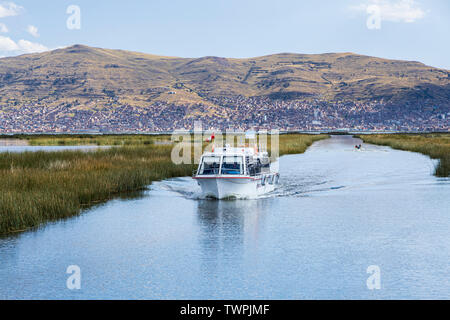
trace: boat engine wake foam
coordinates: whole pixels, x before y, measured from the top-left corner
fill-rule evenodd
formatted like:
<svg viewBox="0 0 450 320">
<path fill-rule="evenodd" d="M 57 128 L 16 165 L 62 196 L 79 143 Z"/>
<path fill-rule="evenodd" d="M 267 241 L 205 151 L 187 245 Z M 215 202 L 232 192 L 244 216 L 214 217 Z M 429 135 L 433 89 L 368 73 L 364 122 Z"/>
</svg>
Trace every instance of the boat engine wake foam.
<svg viewBox="0 0 450 320">
<path fill-rule="evenodd" d="M 325 180 L 321 177 L 303 177 L 303 179 L 296 179 L 296 177 L 287 177 L 284 179 L 280 179 L 280 182 L 273 191 L 252 198 L 248 197 L 238 197 L 234 196 L 221 200 L 252 200 L 282 197 L 305 197 L 309 196 L 313 193 L 340 189 L 346 187 L 342 185 L 334 185 L 332 181 Z M 218 200 L 211 197 L 205 196 L 199 186 L 189 177 L 185 177 L 181 178 L 175 178 L 157 182 L 151 185 L 151 190 L 156 191 L 168 192 L 188 199 L 197 200 Z"/>
</svg>

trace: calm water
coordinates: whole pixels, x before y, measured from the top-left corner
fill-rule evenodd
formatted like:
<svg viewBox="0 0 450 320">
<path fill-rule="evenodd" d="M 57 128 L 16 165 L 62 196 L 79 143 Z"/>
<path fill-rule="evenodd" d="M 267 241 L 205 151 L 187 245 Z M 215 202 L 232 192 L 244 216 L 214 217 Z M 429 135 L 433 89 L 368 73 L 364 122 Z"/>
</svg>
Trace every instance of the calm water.
<svg viewBox="0 0 450 320">
<path fill-rule="evenodd" d="M 85 212 L 81 216 L 48 225 L 40 229 L 0 240 L 0 298 L 44 298 L 82 299 L 86 298 L 211 299 L 269 298 L 276 299 L 308 299 L 450 298 L 450 180 L 431 176 L 435 162 L 425 156 L 366 144 L 362 151 L 354 151 L 353 146 L 360 141 L 347 137 L 334 137 L 314 144 L 305 154 L 281 157 L 280 164 L 282 186 L 273 194 L 257 200 L 216 201 L 196 199 L 197 187 L 190 177 L 155 183 L 150 190 L 136 198 L 114 200 Z M 66 268 L 70 265 L 79 265 L 82 275 L 81 290 L 66 289 Z M 381 270 L 381 290 L 368 290 L 366 285 L 368 265 L 378 265 Z"/>
</svg>

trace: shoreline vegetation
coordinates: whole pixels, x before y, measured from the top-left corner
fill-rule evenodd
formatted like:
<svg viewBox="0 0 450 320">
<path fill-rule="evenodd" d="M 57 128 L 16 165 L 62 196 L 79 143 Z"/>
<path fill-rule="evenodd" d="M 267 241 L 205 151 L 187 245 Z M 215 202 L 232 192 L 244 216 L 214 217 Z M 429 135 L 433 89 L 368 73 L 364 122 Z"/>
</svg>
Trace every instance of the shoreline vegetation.
<svg viewBox="0 0 450 320">
<path fill-rule="evenodd" d="M 429 156 L 433 159 L 439 159 L 439 164 L 436 166 L 434 174 L 439 177 L 450 177 L 450 134 L 446 133 L 431 133 L 429 134 L 385 134 L 363 135 L 356 136 L 361 139 L 366 143 L 388 146 L 396 149 L 421 153 Z"/>
<path fill-rule="evenodd" d="M 0 153 L 0 236 L 9 235 L 37 227 L 43 223 L 70 217 L 80 214 L 82 210 L 125 194 L 143 190 L 154 181 L 183 176 L 190 176 L 197 165 L 191 164 L 175 165 L 171 160 L 172 145 L 168 136 L 123 135 L 97 136 L 13 136 L 12 138 L 26 139 L 30 145 L 109 145 L 111 148 L 87 152 L 79 151 L 28 152 L 16 153 L 8 152 Z M 280 156 L 286 154 L 303 153 L 313 142 L 330 137 L 325 135 L 287 134 L 279 136 Z"/>
<path fill-rule="evenodd" d="M 84 134 L 68 135 L 69 134 L 57 135 L 40 134 L 38 135 L 13 135 L 9 137 L 12 139 L 19 139 L 26 142 L 31 146 L 76 146 L 80 145 L 107 146 L 123 146 L 146 145 L 170 142 L 171 136 L 166 134 L 162 135 L 126 135 L 115 134 L 107 135 Z"/>
</svg>

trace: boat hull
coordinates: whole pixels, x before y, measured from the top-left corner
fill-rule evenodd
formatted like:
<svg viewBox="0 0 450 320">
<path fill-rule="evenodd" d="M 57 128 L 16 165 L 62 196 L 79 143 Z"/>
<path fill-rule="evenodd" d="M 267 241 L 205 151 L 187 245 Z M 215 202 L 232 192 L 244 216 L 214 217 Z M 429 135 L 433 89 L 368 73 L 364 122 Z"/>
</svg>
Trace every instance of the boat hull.
<svg viewBox="0 0 450 320">
<path fill-rule="evenodd" d="M 259 178 L 241 177 L 214 177 L 196 178 L 196 179 L 202 190 L 202 196 L 219 199 L 237 198 L 240 199 L 255 198 L 263 194 L 270 192 L 274 190 L 278 179 L 275 179 L 275 175 L 266 176 L 266 181 L 263 182 L 264 177 Z M 269 179 L 273 179 L 271 184 L 269 183 Z"/>
</svg>

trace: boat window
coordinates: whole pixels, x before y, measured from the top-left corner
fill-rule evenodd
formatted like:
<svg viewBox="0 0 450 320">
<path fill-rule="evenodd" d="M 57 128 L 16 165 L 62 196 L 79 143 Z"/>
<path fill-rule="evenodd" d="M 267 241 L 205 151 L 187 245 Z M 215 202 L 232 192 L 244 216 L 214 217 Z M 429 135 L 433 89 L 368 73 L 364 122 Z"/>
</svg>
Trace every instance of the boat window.
<svg viewBox="0 0 450 320">
<path fill-rule="evenodd" d="M 239 174 L 243 174 L 243 157 L 241 156 L 224 156 L 222 165 L 221 174 L 234 174 L 238 175 Z"/>
<path fill-rule="evenodd" d="M 206 156 L 202 158 L 202 162 L 199 173 L 201 175 L 219 174 L 220 162 L 220 157 L 212 156 Z"/>
</svg>

